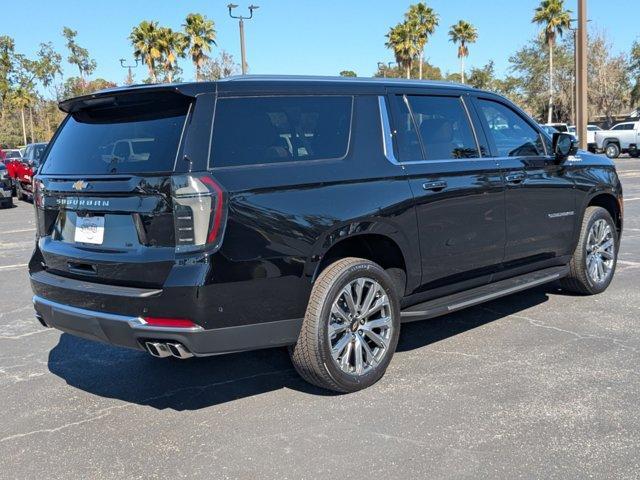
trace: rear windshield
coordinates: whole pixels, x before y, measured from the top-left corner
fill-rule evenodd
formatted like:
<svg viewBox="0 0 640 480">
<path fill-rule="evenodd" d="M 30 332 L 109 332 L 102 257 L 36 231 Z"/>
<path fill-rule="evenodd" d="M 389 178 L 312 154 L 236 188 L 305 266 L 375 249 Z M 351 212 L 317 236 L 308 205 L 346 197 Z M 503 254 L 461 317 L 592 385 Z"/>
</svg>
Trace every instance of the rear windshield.
<svg viewBox="0 0 640 480">
<path fill-rule="evenodd" d="M 146 105 L 145 108 L 108 109 L 103 111 L 83 111 L 70 115 L 49 151 L 41 171 L 45 174 L 108 174 L 164 172 L 173 171 L 187 112 L 188 106 L 184 105 L 163 109 L 161 105 L 155 108 Z"/>
<path fill-rule="evenodd" d="M 346 156 L 349 140 L 352 105 L 352 96 L 283 96 L 272 97 L 221 98 L 217 101 L 214 124 L 212 156 L 211 167 L 222 167 L 339 158 Z"/>
</svg>

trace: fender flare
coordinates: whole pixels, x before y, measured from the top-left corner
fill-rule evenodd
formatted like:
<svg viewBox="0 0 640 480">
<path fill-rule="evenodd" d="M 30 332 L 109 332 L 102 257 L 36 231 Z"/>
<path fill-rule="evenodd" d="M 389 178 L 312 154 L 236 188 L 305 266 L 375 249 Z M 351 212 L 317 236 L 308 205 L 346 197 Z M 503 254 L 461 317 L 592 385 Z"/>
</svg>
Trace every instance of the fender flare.
<svg viewBox="0 0 640 480">
<path fill-rule="evenodd" d="M 419 286 L 421 274 L 421 261 L 419 255 L 418 239 L 410 239 L 399 225 L 389 219 L 376 217 L 374 218 L 363 218 L 356 220 L 340 222 L 333 225 L 321 235 L 312 246 L 310 255 L 307 260 L 305 267 L 305 275 L 313 281 L 317 276 L 320 263 L 328 251 L 343 241 L 365 235 L 376 235 L 385 237 L 397 245 L 403 257 L 407 274 L 406 287 L 409 291 Z"/>
</svg>

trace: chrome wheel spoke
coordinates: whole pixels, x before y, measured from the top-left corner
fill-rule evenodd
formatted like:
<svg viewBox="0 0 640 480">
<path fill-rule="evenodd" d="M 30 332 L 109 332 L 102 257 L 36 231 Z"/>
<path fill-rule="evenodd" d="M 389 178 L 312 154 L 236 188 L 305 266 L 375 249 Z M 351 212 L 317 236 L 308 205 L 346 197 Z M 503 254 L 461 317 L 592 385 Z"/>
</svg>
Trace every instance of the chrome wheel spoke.
<svg viewBox="0 0 640 480">
<path fill-rule="evenodd" d="M 379 288 L 377 283 L 372 283 L 362 304 L 360 312 L 362 316 L 370 315 L 369 314 L 370 309 L 371 311 L 371 307 Z"/>
<path fill-rule="evenodd" d="M 603 250 L 599 252 L 601 256 L 605 258 L 607 260 L 612 260 L 614 257 L 613 253 L 609 251 L 605 250 Z"/>
<path fill-rule="evenodd" d="M 331 311 L 333 315 L 340 319 L 342 322 L 346 322 L 346 323 L 350 322 L 350 320 L 348 316 L 344 311 L 341 306 L 336 303 L 334 303 L 334 304 Z"/>
<path fill-rule="evenodd" d="M 378 362 L 373 352 L 365 339 L 361 338 L 360 342 L 366 354 L 367 360 L 367 362 L 374 366 L 378 364 Z"/>
<path fill-rule="evenodd" d="M 365 327 L 367 329 L 383 328 L 387 328 L 391 326 L 391 318 L 389 317 L 383 317 L 376 319 L 366 322 Z"/>
<path fill-rule="evenodd" d="M 346 347 L 346 350 L 344 354 L 340 360 L 340 367 L 344 370 L 349 368 L 349 363 L 353 346 L 353 342 L 352 338 L 349 338 L 349 341 Z"/>
<path fill-rule="evenodd" d="M 347 333 L 341 337 L 338 341 L 332 348 L 332 355 L 335 360 L 338 360 L 345 349 L 351 341 L 351 334 Z"/>
<path fill-rule="evenodd" d="M 364 335 L 366 336 L 379 346 L 379 347 L 383 349 L 387 347 L 387 342 L 385 338 L 369 329 L 364 329 Z"/>
<path fill-rule="evenodd" d="M 342 294 L 351 314 L 354 315 L 356 314 L 357 310 L 356 304 L 352 294 L 351 285 L 349 285 L 343 289 Z"/>
<path fill-rule="evenodd" d="M 362 374 L 364 371 L 364 365 L 363 348 L 362 344 L 363 342 L 361 338 L 357 336 L 354 343 L 355 345 L 355 370 L 356 374 Z"/>
<path fill-rule="evenodd" d="M 383 308 L 389 306 L 388 297 L 383 293 L 376 301 L 368 310 L 364 316 L 362 317 L 367 318 L 373 315 L 379 311 Z"/>
<path fill-rule="evenodd" d="M 329 326 L 329 334 L 331 338 L 335 337 L 339 334 L 345 331 L 349 328 L 349 324 L 345 323 L 330 323 Z"/>
<path fill-rule="evenodd" d="M 613 240 L 614 239 L 610 238 L 606 240 L 599 246 L 600 251 L 601 250 L 608 250 L 612 248 L 613 244 Z"/>
<path fill-rule="evenodd" d="M 356 307 L 360 307 L 362 303 L 362 297 L 366 281 L 364 278 L 360 278 L 355 281 L 354 287 L 356 294 L 355 303 Z"/>
</svg>

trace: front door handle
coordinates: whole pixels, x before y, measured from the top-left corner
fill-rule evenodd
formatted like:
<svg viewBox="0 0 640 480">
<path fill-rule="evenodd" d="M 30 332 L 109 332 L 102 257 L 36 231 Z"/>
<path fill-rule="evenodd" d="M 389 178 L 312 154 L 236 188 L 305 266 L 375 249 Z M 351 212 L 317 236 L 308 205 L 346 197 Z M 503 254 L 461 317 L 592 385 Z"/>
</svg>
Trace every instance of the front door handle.
<svg viewBox="0 0 640 480">
<path fill-rule="evenodd" d="M 446 181 L 434 181 L 430 182 L 425 182 L 422 186 L 424 190 L 436 191 L 440 191 L 446 188 L 448 184 L 447 183 Z"/>
<path fill-rule="evenodd" d="M 515 172 L 517 173 L 508 174 L 504 177 L 508 183 L 514 184 L 518 184 L 523 182 L 525 178 L 526 177 L 524 172 Z"/>
</svg>

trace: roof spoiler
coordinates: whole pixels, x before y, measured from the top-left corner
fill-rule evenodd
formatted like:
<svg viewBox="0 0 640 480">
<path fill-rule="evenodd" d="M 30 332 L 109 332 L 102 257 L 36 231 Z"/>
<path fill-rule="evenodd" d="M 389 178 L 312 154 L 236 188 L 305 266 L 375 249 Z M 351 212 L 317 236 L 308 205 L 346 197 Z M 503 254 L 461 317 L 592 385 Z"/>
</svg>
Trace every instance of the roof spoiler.
<svg viewBox="0 0 640 480">
<path fill-rule="evenodd" d="M 198 92 L 188 84 L 182 85 L 145 85 L 129 87 L 125 87 L 101 90 L 91 94 L 67 99 L 60 102 L 59 107 L 62 111 L 69 114 L 78 112 L 85 109 L 116 106 L 123 104 L 130 104 L 138 99 L 142 100 L 150 98 L 167 96 L 172 97 L 176 100 L 180 97 L 187 98 L 194 98 Z"/>
</svg>

